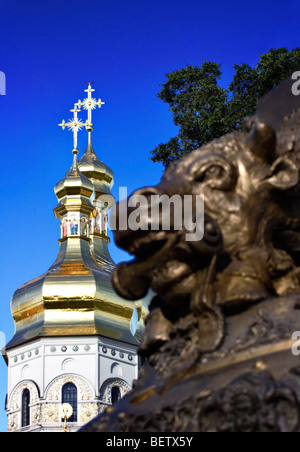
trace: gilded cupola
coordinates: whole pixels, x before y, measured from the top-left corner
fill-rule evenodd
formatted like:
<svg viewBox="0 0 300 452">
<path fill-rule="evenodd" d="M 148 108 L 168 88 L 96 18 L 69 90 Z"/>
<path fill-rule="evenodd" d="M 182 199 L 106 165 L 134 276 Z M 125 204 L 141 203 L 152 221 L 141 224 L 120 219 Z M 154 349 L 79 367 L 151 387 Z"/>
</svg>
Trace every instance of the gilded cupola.
<svg viewBox="0 0 300 452">
<path fill-rule="evenodd" d="M 91 146 L 91 110 L 94 105 L 93 100 L 92 105 L 87 105 L 88 119 L 84 124 L 78 117 L 80 102 L 73 107 L 73 119 L 67 123 L 63 121 L 61 125 L 63 129 L 67 127 L 73 131 L 73 163 L 63 179 L 56 184 L 55 191 L 58 201 L 53 213 L 60 221 L 59 253 L 55 262 L 43 275 L 21 286 L 13 295 L 11 307 L 15 325 L 15 334 L 6 349 L 39 337 L 50 336 L 82 336 L 99 335 L 124 342 L 137 345 L 143 331 L 143 319 L 147 313 L 146 302 L 141 300 L 135 304 L 118 296 L 112 287 L 111 276 L 115 266 L 108 249 L 109 239 L 107 235 L 107 209 L 113 204 L 114 199 L 110 192 L 113 181 L 113 172 L 99 160 Z M 88 146 L 82 158 L 77 162 L 77 134 L 84 126 L 88 132 Z M 91 86 L 89 83 L 88 94 L 90 99 Z M 99 100 L 97 104 L 99 108 L 103 103 Z M 102 200 L 101 195 L 107 196 Z"/>
</svg>

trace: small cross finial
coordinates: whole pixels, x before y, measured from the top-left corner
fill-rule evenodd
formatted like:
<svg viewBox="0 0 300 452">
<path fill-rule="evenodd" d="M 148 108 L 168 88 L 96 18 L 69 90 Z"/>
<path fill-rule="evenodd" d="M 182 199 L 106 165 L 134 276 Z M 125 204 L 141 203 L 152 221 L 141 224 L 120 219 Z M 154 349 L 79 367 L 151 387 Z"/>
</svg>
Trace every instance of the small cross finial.
<svg viewBox="0 0 300 452">
<path fill-rule="evenodd" d="M 77 104 L 74 104 L 80 108 L 81 107 L 88 111 L 88 118 L 86 122 L 86 128 L 88 132 L 92 132 L 92 110 L 93 110 L 97 107 L 102 108 L 100 107 L 106 103 L 104 101 L 103 103 L 99 97 L 98 101 L 94 98 L 92 98 L 92 92 L 96 91 L 90 86 L 95 82 L 89 82 L 88 84 L 88 88 L 84 91 L 88 93 L 88 97 L 83 100 L 83 101 L 79 100 Z"/>
<path fill-rule="evenodd" d="M 73 109 L 69 111 L 73 113 L 73 119 L 71 119 L 66 123 L 64 119 L 61 124 L 58 125 L 61 126 L 63 130 L 67 127 L 68 127 L 68 129 L 73 131 L 73 154 L 77 154 L 78 153 L 77 144 L 77 139 L 78 131 L 82 129 L 85 126 L 87 126 L 87 123 L 83 123 L 81 119 L 78 119 L 78 114 L 81 110 L 77 108 L 77 104 L 74 104 L 74 109 Z"/>
</svg>

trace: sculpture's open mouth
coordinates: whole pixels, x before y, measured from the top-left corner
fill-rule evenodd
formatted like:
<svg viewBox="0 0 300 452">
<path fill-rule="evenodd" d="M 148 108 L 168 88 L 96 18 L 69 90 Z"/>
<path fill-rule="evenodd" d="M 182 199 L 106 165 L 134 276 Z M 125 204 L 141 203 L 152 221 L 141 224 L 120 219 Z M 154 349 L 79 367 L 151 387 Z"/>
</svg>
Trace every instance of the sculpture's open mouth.
<svg viewBox="0 0 300 452">
<path fill-rule="evenodd" d="M 135 238 L 132 242 L 128 239 L 126 244 L 123 248 L 135 257 L 132 261 L 124 263 L 118 265 L 113 275 L 113 284 L 116 291 L 125 298 L 133 300 L 139 299 L 146 295 L 153 281 L 154 273 L 157 269 L 161 269 L 161 274 L 163 274 L 164 263 L 172 258 L 172 251 L 178 239 L 177 234 L 167 234 L 163 231 L 153 232 L 148 232 Z M 118 243 L 118 236 L 115 241 Z"/>
<path fill-rule="evenodd" d="M 128 246 L 128 250 L 130 254 L 135 255 L 137 258 L 142 257 L 145 259 L 154 255 L 162 249 L 167 242 L 168 238 L 165 232 L 161 231 L 161 232 L 150 234 L 145 235 L 135 240 Z"/>
<path fill-rule="evenodd" d="M 150 288 L 172 305 L 178 299 L 184 300 L 193 289 L 195 282 L 195 273 L 208 267 L 212 255 L 219 252 L 222 246 L 222 238 L 219 228 L 212 218 L 205 216 L 203 240 L 187 242 L 185 238 L 185 231 L 166 231 L 162 230 L 156 231 L 143 231 L 119 230 L 115 231 L 115 240 L 117 245 L 131 254 L 135 259 L 117 266 L 113 278 L 114 289 L 123 297 L 132 300 L 136 300 L 145 296 Z"/>
</svg>

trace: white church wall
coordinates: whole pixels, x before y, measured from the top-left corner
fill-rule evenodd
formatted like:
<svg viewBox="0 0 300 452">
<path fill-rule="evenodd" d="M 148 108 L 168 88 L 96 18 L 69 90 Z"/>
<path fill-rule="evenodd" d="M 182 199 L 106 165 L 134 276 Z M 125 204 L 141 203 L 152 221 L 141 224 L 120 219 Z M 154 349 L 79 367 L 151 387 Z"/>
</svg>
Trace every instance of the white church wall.
<svg viewBox="0 0 300 452">
<path fill-rule="evenodd" d="M 88 338 L 82 337 L 69 337 L 67 338 L 59 338 L 49 341 L 45 348 L 44 367 L 44 385 L 47 386 L 56 376 L 68 373 L 74 373 L 80 375 L 88 381 L 93 387 L 95 394 L 98 390 L 97 371 L 97 337 Z"/>
<path fill-rule="evenodd" d="M 31 380 L 35 382 L 40 391 L 43 386 L 43 359 L 42 348 L 40 344 L 35 342 L 30 344 L 18 347 L 11 351 L 7 351 L 8 361 L 8 394 L 23 380 Z"/>
<path fill-rule="evenodd" d="M 105 381 L 112 378 L 118 378 L 124 380 L 131 388 L 133 380 L 137 379 L 138 375 L 138 358 L 136 349 L 137 348 L 129 344 L 124 344 L 107 339 L 101 338 L 101 343 L 99 343 L 99 387 L 101 388 Z"/>
<path fill-rule="evenodd" d="M 61 420 L 59 414 L 59 407 L 61 403 L 61 393 L 63 385 L 67 382 L 71 382 L 75 384 L 78 390 L 78 424 L 71 426 L 75 430 L 99 413 L 104 410 L 106 406 L 112 403 L 112 387 L 118 387 L 122 398 L 131 389 L 133 380 L 138 377 L 138 367 L 139 359 L 134 346 L 98 336 L 88 337 L 61 337 L 41 338 L 7 351 L 8 361 L 8 425 L 10 431 L 29 430 L 21 428 L 21 399 L 22 391 L 26 388 L 30 389 L 31 403 L 31 431 L 52 431 L 57 428 L 61 428 Z"/>
</svg>

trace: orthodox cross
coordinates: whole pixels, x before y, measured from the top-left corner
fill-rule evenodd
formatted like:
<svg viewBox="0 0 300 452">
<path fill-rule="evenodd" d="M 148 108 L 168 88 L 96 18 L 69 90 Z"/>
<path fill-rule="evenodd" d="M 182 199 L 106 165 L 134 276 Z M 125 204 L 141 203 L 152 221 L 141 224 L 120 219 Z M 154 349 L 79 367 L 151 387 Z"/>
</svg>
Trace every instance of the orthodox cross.
<svg viewBox="0 0 300 452">
<path fill-rule="evenodd" d="M 77 109 L 77 104 L 74 104 L 74 109 L 70 110 L 70 111 L 75 114 L 73 115 L 73 119 L 66 123 L 64 119 L 61 124 L 58 125 L 61 126 L 63 130 L 64 130 L 66 126 L 68 129 L 73 131 L 73 154 L 77 154 L 78 153 L 77 144 L 77 139 L 78 131 L 82 129 L 83 127 L 88 125 L 87 122 L 83 123 L 81 119 L 78 119 L 78 114 L 81 110 Z"/>
<path fill-rule="evenodd" d="M 92 98 L 92 94 L 95 90 L 91 87 L 92 83 L 88 83 L 88 88 L 83 91 L 87 92 L 88 95 L 89 96 L 82 101 L 80 99 L 75 105 L 75 106 L 80 108 L 81 106 L 86 110 L 88 111 L 88 118 L 86 122 L 86 128 L 89 133 L 93 130 L 92 127 L 92 110 L 93 110 L 97 107 L 102 108 L 100 107 L 106 103 L 104 101 L 103 103 L 99 97 L 98 101 L 94 98 Z"/>
</svg>

